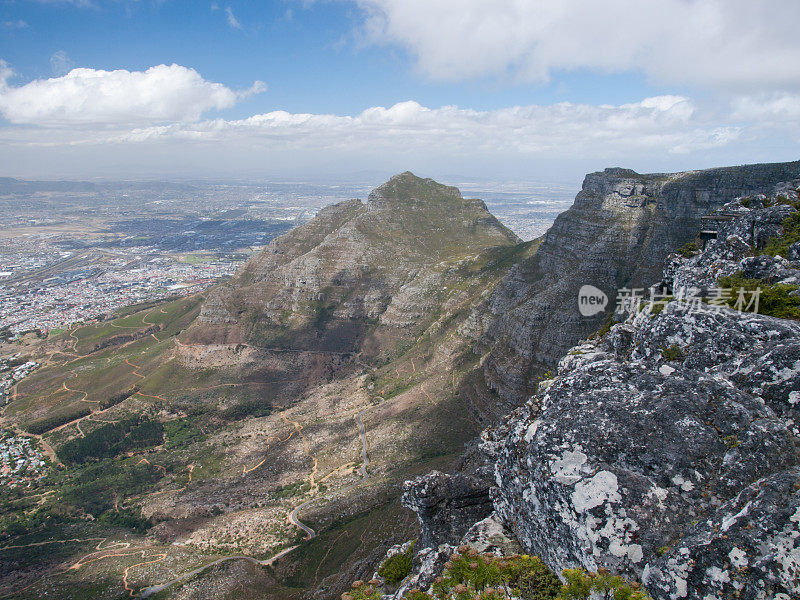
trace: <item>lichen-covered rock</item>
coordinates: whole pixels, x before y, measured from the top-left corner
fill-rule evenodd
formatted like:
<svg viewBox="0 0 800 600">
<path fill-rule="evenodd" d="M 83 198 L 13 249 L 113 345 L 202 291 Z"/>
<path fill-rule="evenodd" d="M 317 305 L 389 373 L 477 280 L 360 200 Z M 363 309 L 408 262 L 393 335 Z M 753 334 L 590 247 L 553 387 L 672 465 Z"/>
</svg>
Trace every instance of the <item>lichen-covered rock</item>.
<svg viewBox="0 0 800 600">
<path fill-rule="evenodd" d="M 788 260 L 796 262 L 800 262 L 800 242 L 795 242 L 789 246 L 787 257 Z"/>
<path fill-rule="evenodd" d="M 540 398 L 542 408 L 510 424 L 497 463 L 497 512 L 528 550 L 558 570 L 579 565 L 594 570 L 602 566 L 638 578 L 647 561 L 658 555 L 657 550 L 680 539 L 693 521 L 715 510 L 752 482 L 797 464 L 792 430 L 760 398 L 736 388 L 721 369 L 711 373 L 667 360 L 642 343 L 633 347 L 630 358 L 618 358 L 612 345 L 599 343 L 589 352 L 586 346 L 564 361 L 567 369 L 548 386 Z M 715 330 L 709 313 L 706 335 L 693 337 L 676 302 L 654 318 L 643 314 L 633 321 L 634 340 L 656 338 L 680 340 L 692 355 L 703 356 L 692 341 L 700 343 L 725 333 L 725 318 Z M 764 348 L 780 342 L 767 341 L 776 320 L 763 317 L 746 317 L 754 331 L 761 330 Z M 728 363 L 761 353 L 756 334 L 752 346 L 720 356 Z M 725 309 L 726 317 L 734 321 L 738 314 Z M 800 336 L 800 327 L 794 326 L 792 333 Z"/>
<path fill-rule="evenodd" d="M 653 561 L 645 570 L 643 582 L 654 595 L 675 600 L 680 598 L 757 600 L 766 599 L 790 600 L 800 595 L 800 469 L 794 468 L 757 481 L 721 507 L 710 517 L 700 522 L 660 558 Z"/>
<path fill-rule="evenodd" d="M 496 462 L 495 508 L 500 519 L 517 537 L 527 552 L 539 555 L 555 570 L 578 566 L 593 570 L 602 566 L 631 577 L 643 578 L 655 599 L 796 598 L 800 592 L 800 463 L 798 430 L 800 397 L 800 323 L 695 301 L 689 302 L 667 298 L 658 311 L 641 310 L 612 328 L 606 336 L 574 347 L 560 362 L 557 376 L 540 384 L 538 392 L 501 427 L 485 432 L 483 446 Z M 792 207 L 738 209 L 739 217 L 724 225 L 726 233 L 694 257 L 670 257 L 663 278 L 675 290 L 708 288 L 717 276 L 741 270 L 766 282 L 790 282 L 793 265 L 781 257 L 751 256 L 759 241 L 755 226 L 781 223 Z M 714 279 L 707 274 L 715 264 Z"/>
<path fill-rule="evenodd" d="M 709 240 L 704 250 L 688 258 L 675 253 L 667 259 L 662 285 L 673 290 L 677 293 L 688 289 L 707 290 L 715 286 L 719 278 L 741 271 L 745 278 L 764 280 L 769 283 L 784 283 L 797 284 L 800 280 L 800 271 L 787 258 L 753 254 L 764 246 L 767 240 L 782 233 L 782 226 L 785 219 L 797 210 L 793 206 L 781 204 L 764 208 L 761 195 L 750 202 L 750 208 L 743 206 L 741 198 L 725 204 L 717 213 L 735 219 L 718 222 L 717 238 Z"/>
<path fill-rule="evenodd" d="M 449 474 L 435 471 L 404 483 L 402 505 L 415 512 L 420 522 L 421 532 L 419 548 L 436 547 L 444 543 L 457 544 L 473 524 L 489 515 L 493 509 L 487 482 L 460 472 Z"/>
</svg>

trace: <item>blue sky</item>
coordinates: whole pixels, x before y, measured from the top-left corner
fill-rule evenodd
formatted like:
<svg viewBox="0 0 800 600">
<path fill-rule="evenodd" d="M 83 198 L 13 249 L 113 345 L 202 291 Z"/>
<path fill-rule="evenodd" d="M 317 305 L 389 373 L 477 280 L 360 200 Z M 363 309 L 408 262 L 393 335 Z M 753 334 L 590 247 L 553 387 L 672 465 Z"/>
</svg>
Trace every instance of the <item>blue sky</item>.
<svg viewBox="0 0 800 600">
<path fill-rule="evenodd" d="M 0 0 L 0 159 L 12 177 L 198 176 L 260 178 L 345 175 L 367 170 L 392 172 L 406 168 L 501 179 L 572 178 L 585 170 L 619 163 L 646 171 L 800 158 L 800 42 L 791 25 L 800 15 L 800 2 L 773 0 L 768 11 L 741 0 L 606 0 L 394 0 L 231 2 L 88 0 Z"/>
</svg>

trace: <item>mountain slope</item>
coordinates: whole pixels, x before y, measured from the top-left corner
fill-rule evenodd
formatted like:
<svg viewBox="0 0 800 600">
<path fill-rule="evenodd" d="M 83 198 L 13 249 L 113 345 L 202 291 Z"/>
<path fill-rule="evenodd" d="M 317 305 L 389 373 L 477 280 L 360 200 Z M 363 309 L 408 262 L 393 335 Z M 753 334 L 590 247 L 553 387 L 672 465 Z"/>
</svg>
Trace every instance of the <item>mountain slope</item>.
<svg viewBox="0 0 800 600">
<path fill-rule="evenodd" d="M 368 333 L 370 323 L 407 330 L 400 336 L 410 339 L 424 329 L 438 300 L 437 289 L 444 270 L 489 248 L 515 245 L 520 240 L 488 212 L 481 201 L 463 199 L 457 189 L 403 172 L 372 192 L 366 204 L 354 199 L 325 209 L 311 222 L 272 242 L 261 255 L 248 263 L 232 281 L 214 291 L 205 302 L 197 325 L 187 333 L 186 342 L 249 343 L 260 346 L 342 352 L 355 351 Z M 381 348 L 371 348 L 367 355 L 379 352 Z"/>
<path fill-rule="evenodd" d="M 512 265 L 535 253 L 536 243 L 522 243 L 486 211 L 482 201 L 463 199 L 457 190 L 404 172 L 373 192 L 366 203 L 354 200 L 324 209 L 313 221 L 276 240 L 226 284 L 194 298 L 136 307 L 49 338 L 32 357 L 43 366 L 20 383 L 2 422 L 28 432 L 53 449 L 59 461 L 31 500 L 21 491 L 19 512 L 10 503 L 2 514 L 3 530 L 17 536 L 12 544 L 0 534 L 0 556 L 14 559 L 0 570 L 0 583 L 24 597 L 90 595 L 114 598 L 152 588 L 158 598 L 209 597 L 239 588 L 245 575 L 255 598 L 298 598 L 316 589 L 325 598 L 354 576 L 364 575 L 392 541 L 416 534 L 414 520 L 400 511 L 399 492 L 401 481 L 433 468 L 449 468 L 494 407 L 461 397 L 462 381 L 478 366 L 469 341 L 458 330 Z M 254 564 L 281 555 L 267 566 Z"/>
</svg>

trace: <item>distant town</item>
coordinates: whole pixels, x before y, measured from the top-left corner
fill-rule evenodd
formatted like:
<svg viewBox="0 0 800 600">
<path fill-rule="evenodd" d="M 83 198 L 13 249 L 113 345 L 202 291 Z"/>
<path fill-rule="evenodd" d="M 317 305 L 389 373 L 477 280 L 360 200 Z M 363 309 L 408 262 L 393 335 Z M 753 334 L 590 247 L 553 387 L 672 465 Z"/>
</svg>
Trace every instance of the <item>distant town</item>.
<svg viewBox="0 0 800 600">
<path fill-rule="evenodd" d="M 31 182 L 0 179 L 0 337 L 30 332 L 45 336 L 76 323 L 100 317 L 128 305 L 162 298 L 196 293 L 233 275 L 240 265 L 275 237 L 310 219 L 323 206 L 354 197 L 365 198 L 369 185 L 329 186 L 298 183 L 259 185 L 208 184 Z M 483 186 L 472 183 L 460 183 L 465 196 L 484 198 L 491 212 L 525 240 L 539 236 L 568 205 L 575 190 L 560 186 Z"/>
<path fill-rule="evenodd" d="M 35 441 L 29 437 L 17 436 L 6 430 L 0 430 L 0 488 L 4 489 L 8 488 L 27 487 L 33 486 L 38 480 L 46 474 L 47 464 L 44 456 L 37 447 Z"/>
</svg>

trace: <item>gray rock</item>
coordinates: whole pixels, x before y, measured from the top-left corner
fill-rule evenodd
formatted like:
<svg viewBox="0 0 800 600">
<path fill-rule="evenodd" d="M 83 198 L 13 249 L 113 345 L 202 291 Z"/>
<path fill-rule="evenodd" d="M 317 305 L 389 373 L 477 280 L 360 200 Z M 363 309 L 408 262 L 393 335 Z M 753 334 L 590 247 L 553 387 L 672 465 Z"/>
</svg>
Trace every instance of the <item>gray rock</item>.
<svg viewBox="0 0 800 600">
<path fill-rule="evenodd" d="M 663 556 L 657 559 L 645 569 L 643 582 L 656 597 L 704 600 L 710 598 L 736 598 L 742 600 L 758 600 L 765 599 L 788 600 L 800 596 L 800 469 L 794 468 L 760 480 L 749 486 L 709 517 L 694 527 Z"/>
<path fill-rule="evenodd" d="M 488 516 L 493 511 L 488 482 L 461 473 L 445 474 L 437 470 L 413 480 L 408 481 L 403 485 L 404 492 L 401 501 L 403 505 L 416 513 L 421 525 L 420 547 L 436 547 L 444 543 L 457 544 L 473 524 Z"/>
<path fill-rule="evenodd" d="M 800 323 L 708 304 L 672 299 L 658 313 L 645 310 L 632 314 L 603 337 L 575 346 L 560 362 L 557 377 L 542 383 L 539 391 L 502 426 L 484 433 L 484 450 L 494 458 L 497 488 L 493 490 L 496 513 L 529 552 L 540 555 L 554 570 L 577 566 L 593 570 L 603 567 L 644 581 L 656 599 L 697 598 L 795 598 L 800 590 L 800 435 Z M 770 282 L 791 282 L 792 264 L 780 257 L 748 256 L 759 241 L 754 223 L 783 222 L 786 206 L 739 211 L 741 216 L 724 226 L 725 232 L 702 252 L 688 258 L 675 255 L 668 259 L 663 281 L 679 292 L 687 288 L 703 289 L 716 280 L 707 276 L 710 265 L 723 265 L 719 272 L 742 270 L 746 276 Z"/>
<path fill-rule="evenodd" d="M 788 250 L 787 259 L 794 262 L 800 262 L 800 242 L 795 242 L 794 244 L 790 245 Z"/>
<path fill-rule="evenodd" d="M 537 376 L 554 366 L 568 349 L 598 329 L 605 317 L 583 318 L 577 310 L 577 292 L 582 285 L 590 284 L 606 292 L 613 306 L 617 290 L 623 287 L 648 287 L 661 280 L 664 261 L 671 252 L 694 239 L 701 226 L 701 218 L 736 197 L 796 188 L 800 179 L 800 162 L 766 165 L 755 165 L 673 174 L 641 175 L 626 169 L 607 169 L 587 176 L 572 208 L 560 216 L 545 236 L 536 254 L 510 271 L 474 320 L 482 320 L 487 333 L 476 341 L 476 351 L 485 357 L 482 363 L 487 383 L 504 397 L 521 404 L 535 389 Z M 737 235 L 748 244 L 755 234 L 758 244 L 779 225 L 781 219 L 773 210 L 766 214 L 768 218 L 739 206 L 737 210 L 754 215 L 737 230 L 724 230 L 723 236 Z M 737 262 L 743 257 L 735 253 L 726 260 Z"/>
<path fill-rule="evenodd" d="M 541 413 L 533 407 L 497 433 L 502 445 L 496 467 L 497 483 L 495 507 L 500 517 L 530 553 L 539 555 L 555 570 L 577 566 L 594 570 L 603 566 L 636 578 L 661 547 L 673 545 L 696 520 L 708 515 L 754 481 L 798 464 L 792 431 L 761 399 L 736 388 L 720 370 L 711 375 L 676 362 L 667 364 L 661 356 L 637 346 L 629 359 L 619 359 L 614 352 L 619 350 L 600 343 L 578 347 L 562 364 L 560 374 L 541 395 Z M 685 336 L 684 325 L 670 306 L 657 316 L 641 315 L 633 320 L 634 339 L 646 338 L 648 330 L 660 336 Z M 764 338 L 775 324 L 773 318 L 740 316 L 761 329 Z M 760 351 L 755 343 L 753 348 L 730 352 L 725 359 L 755 358 Z M 716 333 L 722 334 L 727 322 L 722 320 Z M 734 320 L 741 314 L 726 310 Z M 706 336 L 691 338 L 703 344 Z M 682 325 L 672 330 L 669 323 Z"/>
</svg>

